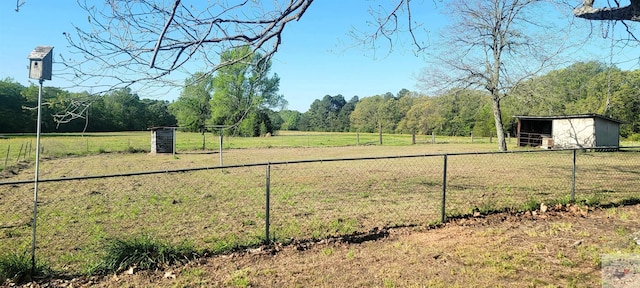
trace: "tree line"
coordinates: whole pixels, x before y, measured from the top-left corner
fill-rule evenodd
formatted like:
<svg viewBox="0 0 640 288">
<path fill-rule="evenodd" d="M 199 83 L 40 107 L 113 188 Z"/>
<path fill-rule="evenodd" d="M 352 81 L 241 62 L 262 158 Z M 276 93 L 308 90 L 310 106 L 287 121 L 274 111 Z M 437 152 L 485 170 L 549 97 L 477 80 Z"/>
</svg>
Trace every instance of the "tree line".
<svg viewBox="0 0 640 288">
<path fill-rule="evenodd" d="M 491 96 L 486 91 L 463 89 L 452 89 L 440 95 L 432 96 L 403 89 L 394 95 L 390 92 L 360 99 L 356 96 L 347 102 L 342 95 L 332 96 L 328 95 L 314 101 L 307 112 L 303 113 L 287 110 L 279 112 L 282 119 L 282 129 L 289 130 L 338 132 L 343 131 L 376 132 L 381 130 L 385 133 L 429 134 L 434 133 L 441 135 L 462 136 L 474 135 L 481 136 L 496 135 Z M 517 120 L 512 116 L 521 115 L 549 116 L 596 113 L 623 121 L 621 128 L 621 137 L 629 137 L 640 133 L 640 70 L 624 71 L 614 66 L 610 67 L 598 61 L 576 63 L 565 68 L 551 71 L 544 75 L 532 78 L 508 92 L 509 96 L 502 99 L 501 116 L 507 133 L 516 134 Z"/>
<path fill-rule="evenodd" d="M 142 99 L 128 88 L 121 89 L 102 95 L 92 95 L 86 92 L 75 93 L 54 87 L 43 87 L 42 99 L 42 132 L 80 132 L 84 131 L 99 132 L 145 130 L 150 127 L 176 125 L 176 118 L 168 111 L 169 101 Z M 2 115 L 3 123 L 0 127 L 0 133 L 34 133 L 36 129 L 37 113 L 37 104 L 39 87 L 33 84 L 26 87 L 8 78 L 0 81 L 0 115 Z"/>
<path fill-rule="evenodd" d="M 431 134 L 459 136 L 488 136 L 496 133 L 491 106 L 491 96 L 481 90 L 453 89 L 440 95 L 432 96 L 404 89 L 395 94 L 388 92 L 383 94 L 360 98 L 356 95 L 348 100 L 342 95 L 327 95 L 314 101 L 306 112 L 278 109 L 287 104 L 283 96 L 277 93 L 279 79 L 276 74 L 269 76 L 269 66 L 266 61 L 263 67 L 256 67 L 246 64 L 224 68 L 214 76 L 198 72 L 188 80 L 179 98 L 172 102 L 140 98 L 137 94 L 126 88 L 101 95 L 91 95 L 86 92 L 76 93 L 53 87 L 43 87 L 43 119 L 42 128 L 44 132 L 74 132 L 87 131 L 96 132 L 145 130 L 150 127 L 179 125 L 189 131 L 207 132 L 215 125 L 229 127 L 226 133 L 244 136 L 257 136 L 282 130 L 333 132 L 370 132 Z M 565 68 L 551 71 L 544 75 L 530 79 L 512 91 L 502 101 L 502 116 L 506 132 L 516 135 L 516 115 L 534 115 L 539 116 L 596 113 L 624 121 L 621 127 L 621 137 L 640 137 L 640 70 L 626 71 L 597 62 L 579 62 Z M 0 114 L 5 122 L 0 127 L 0 133 L 35 132 L 38 86 L 32 84 L 26 87 L 10 79 L 0 80 Z M 67 121 L 65 116 L 75 113 L 75 120 Z M 242 54 L 249 51 L 235 51 Z M 237 57 L 229 54 L 223 57 Z"/>
</svg>

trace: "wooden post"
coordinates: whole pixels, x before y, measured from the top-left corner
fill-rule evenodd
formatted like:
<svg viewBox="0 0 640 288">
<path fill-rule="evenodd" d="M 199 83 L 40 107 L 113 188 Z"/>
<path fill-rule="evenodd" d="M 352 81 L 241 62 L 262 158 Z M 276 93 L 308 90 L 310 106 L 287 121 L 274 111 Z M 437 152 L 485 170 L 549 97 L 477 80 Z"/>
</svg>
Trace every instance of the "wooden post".
<svg viewBox="0 0 640 288">
<path fill-rule="evenodd" d="M 176 135 L 176 129 L 174 128 L 170 130 L 172 130 L 172 155 L 174 158 L 175 160 L 176 154 L 176 140 L 177 142 Z"/>
<path fill-rule="evenodd" d="M 223 128 L 220 128 L 219 141 L 219 165 L 222 166 L 223 164 Z"/>
<path fill-rule="evenodd" d="M 436 132 L 432 131 L 432 144 L 435 144 L 436 142 L 435 137 L 435 133 Z"/>
<path fill-rule="evenodd" d="M 6 169 L 7 165 L 7 163 L 10 151 L 10 145 L 8 145 L 7 152 L 4 163 L 4 169 Z"/>
<path fill-rule="evenodd" d="M 415 145 L 416 143 L 416 135 L 414 131 L 412 134 L 412 144 Z"/>
<path fill-rule="evenodd" d="M 206 134 L 204 130 L 202 133 L 203 140 L 202 145 L 202 150 L 204 151 L 206 148 Z"/>
<path fill-rule="evenodd" d="M 20 161 L 20 157 L 23 149 L 24 144 L 21 144 L 21 145 L 18 156 L 17 157 L 16 163 L 18 163 Z"/>
<path fill-rule="evenodd" d="M 379 124 L 379 144 L 382 145 L 383 145 L 382 134 L 382 126 L 380 121 Z"/>
</svg>

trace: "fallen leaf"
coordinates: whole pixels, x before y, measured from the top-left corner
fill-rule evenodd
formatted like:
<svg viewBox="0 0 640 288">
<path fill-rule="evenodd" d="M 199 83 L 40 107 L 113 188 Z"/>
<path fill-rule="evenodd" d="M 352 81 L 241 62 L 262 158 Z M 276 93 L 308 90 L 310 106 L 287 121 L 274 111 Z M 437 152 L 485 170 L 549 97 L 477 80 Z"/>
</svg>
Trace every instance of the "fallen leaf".
<svg viewBox="0 0 640 288">
<path fill-rule="evenodd" d="M 174 271 L 168 271 L 164 273 L 164 278 L 167 279 L 176 279 L 176 275 L 172 272 Z"/>
</svg>

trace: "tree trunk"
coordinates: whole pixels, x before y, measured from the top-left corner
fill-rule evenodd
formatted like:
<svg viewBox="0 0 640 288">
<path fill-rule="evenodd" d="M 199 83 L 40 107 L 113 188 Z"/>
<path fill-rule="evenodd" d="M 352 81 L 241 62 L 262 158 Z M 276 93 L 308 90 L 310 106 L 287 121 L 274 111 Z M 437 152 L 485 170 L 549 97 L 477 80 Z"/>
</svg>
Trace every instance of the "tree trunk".
<svg viewBox="0 0 640 288">
<path fill-rule="evenodd" d="M 499 151 L 507 151 L 507 146 L 505 136 L 504 129 L 501 117 L 500 100 L 499 95 L 492 95 L 492 105 L 495 123 L 496 128 L 496 132 L 498 140 L 498 145 Z"/>
</svg>

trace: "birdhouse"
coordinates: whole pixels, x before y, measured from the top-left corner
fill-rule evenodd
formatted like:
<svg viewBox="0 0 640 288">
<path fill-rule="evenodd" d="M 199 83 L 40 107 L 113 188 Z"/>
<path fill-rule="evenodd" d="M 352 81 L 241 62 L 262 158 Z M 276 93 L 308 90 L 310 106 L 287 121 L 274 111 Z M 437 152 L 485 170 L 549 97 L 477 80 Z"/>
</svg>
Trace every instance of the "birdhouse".
<svg viewBox="0 0 640 288">
<path fill-rule="evenodd" d="M 52 72 L 52 46 L 38 46 L 29 54 L 28 59 L 30 59 L 29 74 L 29 78 L 33 79 L 46 80 L 51 80 Z"/>
</svg>

